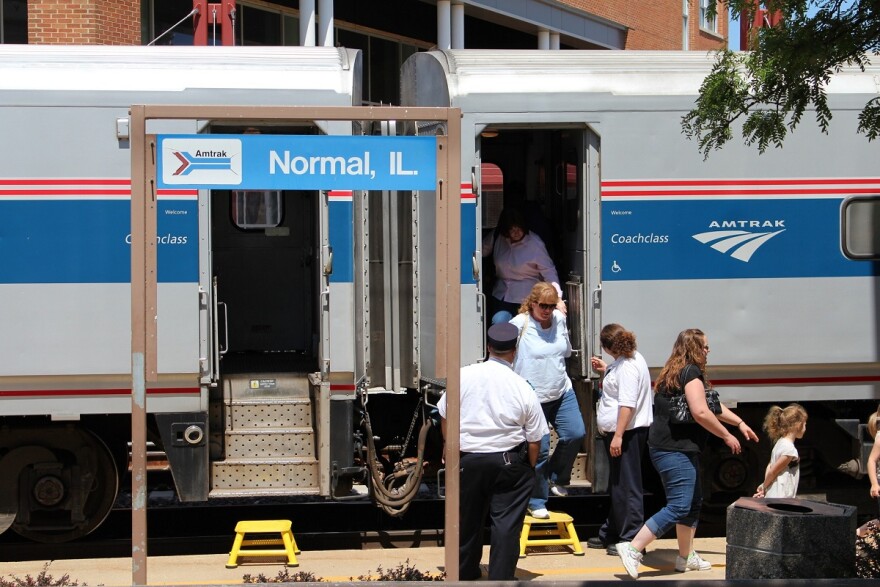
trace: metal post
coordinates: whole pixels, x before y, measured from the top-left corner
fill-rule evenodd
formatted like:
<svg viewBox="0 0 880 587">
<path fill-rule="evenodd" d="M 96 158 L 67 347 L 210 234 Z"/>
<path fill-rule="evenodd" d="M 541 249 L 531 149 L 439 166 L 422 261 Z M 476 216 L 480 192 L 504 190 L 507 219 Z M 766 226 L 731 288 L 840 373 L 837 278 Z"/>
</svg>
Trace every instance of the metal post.
<svg viewBox="0 0 880 587">
<path fill-rule="evenodd" d="M 315 0 L 300 0 L 299 6 L 300 12 L 299 28 L 300 34 L 300 46 L 315 46 L 315 25 L 316 21 L 315 6 Z"/>
<path fill-rule="evenodd" d="M 334 21 L 334 0 L 319 0 L 318 21 L 318 45 L 325 47 L 334 47 L 333 25 Z"/>
<path fill-rule="evenodd" d="M 460 451 L 460 347 L 461 343 L 460 312 L 461 289 L 460 246 L 461 207 L 460 164 L 460 119 L 449 119 L 446 138 L 438 137 L 438 180 L 436 204 L 437 230 L 437 303 L 436 364 L 443 370 L 437 374 L 446 380 L 447 404 L 447 421 L 445 457 L 446 485 L 444 547 L 446 575 L 449 581 L 459 581 L 460 479 L 459 457 Z"/>
<path fill-rule="evenodd" d="M 537 49 L 542 50 L 548 50 L 550 47 L 550 34 L 549 30 L 543 29 L 538 31 L 537 36 L 538 41 L 537 45 Z"/>
<path fill-rule="evenodd" d="M 146 399 L 147 381 L 156 381 L 156 208 L 152 178 L 155 177 L 155 141 L 145 136 L 144 107 L 133 106 L 131 110 L 131 162 L 132 172 L 131 195 L 131 303 L 132 401 L 131 405 L 132 507 L 132 585 L 147 585 L 146 471 Z"/>
<path fill-rule="evenodd" d="M 437 5 L 437 48 L 441 50 L 447 50 L 451 48 L 451 13 L 450 0 L 438 0 Z"/>
<path fill-rule="evenodd" d="M 454 0 L 451 5 L 451 49 L 465 49 L 465 44 L 464 14 L 465 14 L 464 6 L 460 0 Z"/>
</svg>

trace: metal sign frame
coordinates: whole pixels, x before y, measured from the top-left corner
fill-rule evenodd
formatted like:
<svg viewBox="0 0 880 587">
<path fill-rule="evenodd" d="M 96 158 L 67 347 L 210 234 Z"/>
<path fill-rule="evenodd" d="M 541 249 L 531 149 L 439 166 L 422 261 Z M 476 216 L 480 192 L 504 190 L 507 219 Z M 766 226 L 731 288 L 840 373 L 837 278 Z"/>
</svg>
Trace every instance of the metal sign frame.
<svg viewBox="0 0 880 587">
<path fill-rule="evenodd" d="M 411 107 L 341 107 L 165 105 L 133 105 L 130 110 L 131 182 L 131 242 L 132 462 L 132 585 L 147 585 L 146 472 L 146 384 L 157 381 L 157 175 L 157 141 L 155 135 L 147 135 L 147 120 L 261 121 L 281 124 L 307 121 L 430 121 L 446 123 L 447 135 L 437 137 L 436 213 L 437 217 L 437 301 L 436 364 L 447 385 L 446 494 L 445 509 L 445 566 L 448 580 L 458 581 L 459 513 L 459 472 L 460 292 L 460 177 L 461 111 L 455 108 Z"/>
</svg>

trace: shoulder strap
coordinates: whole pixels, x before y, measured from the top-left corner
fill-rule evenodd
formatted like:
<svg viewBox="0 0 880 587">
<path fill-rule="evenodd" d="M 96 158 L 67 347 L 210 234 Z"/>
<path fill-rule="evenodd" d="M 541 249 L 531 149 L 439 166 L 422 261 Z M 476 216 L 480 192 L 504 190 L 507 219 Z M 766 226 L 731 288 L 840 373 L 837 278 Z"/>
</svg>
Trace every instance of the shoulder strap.
<svg viewBox="0 0 880 587">
<path fill-rule="evenodd" d="M 526 314 L 525 321 L 525 322 L 520 332 L 517 342 L 517 349 L 530 323 L 530 317 Z"/>
</svg>

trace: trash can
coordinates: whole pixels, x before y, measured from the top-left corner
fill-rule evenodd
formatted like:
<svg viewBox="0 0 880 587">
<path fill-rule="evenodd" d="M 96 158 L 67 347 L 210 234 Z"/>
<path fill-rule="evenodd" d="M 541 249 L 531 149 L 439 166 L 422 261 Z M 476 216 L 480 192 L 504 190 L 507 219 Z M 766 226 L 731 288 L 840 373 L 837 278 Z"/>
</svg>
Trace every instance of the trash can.
<svg viewBox="0 0 880 587">
<path fill-rule="evenodd" d="M 729 506 L 727 512 L 726 579 L 855 578 L 855 537 L 857 508 L 852 506 L 790 498 L 770 498 L 760 499 L 743 497 Z"/>
</svg>

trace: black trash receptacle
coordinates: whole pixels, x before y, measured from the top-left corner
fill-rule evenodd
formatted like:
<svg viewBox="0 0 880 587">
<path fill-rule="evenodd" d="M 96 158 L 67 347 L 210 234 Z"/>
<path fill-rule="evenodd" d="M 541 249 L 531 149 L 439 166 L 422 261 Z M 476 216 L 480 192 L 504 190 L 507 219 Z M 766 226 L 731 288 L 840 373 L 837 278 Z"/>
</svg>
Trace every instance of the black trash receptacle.
<svg viewBox="0 0 880 587">
<path fill-rule="evenodd" d="M 852 506 L 788 498 L 741 498 L 727 508 L 726 579 L 844 578 L 855 577 L 855 537 L 857 508 Z"/>
</svg>

